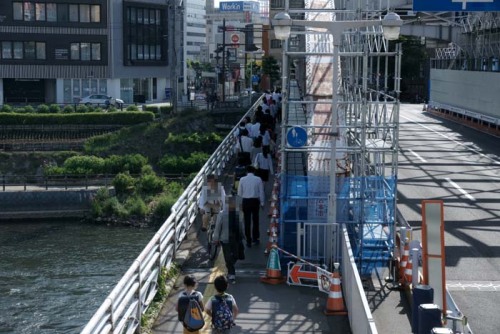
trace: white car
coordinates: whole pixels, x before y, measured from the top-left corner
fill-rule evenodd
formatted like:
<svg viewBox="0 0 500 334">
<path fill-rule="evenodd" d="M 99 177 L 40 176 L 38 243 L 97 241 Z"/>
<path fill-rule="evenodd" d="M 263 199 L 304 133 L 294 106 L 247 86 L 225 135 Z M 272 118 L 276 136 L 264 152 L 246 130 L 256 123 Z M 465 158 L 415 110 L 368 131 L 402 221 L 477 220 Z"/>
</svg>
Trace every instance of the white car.
<svg viewBox="0 0 500 334">
<path fill-rule="evenodd" d="M 94 94 L 89 96 L 81 98 L 80 101 L 81 104 L 89 105 L 93 105 L 108 106 L 110 105 L 122 108 L 124 101 L 120 99 L 114 98 L 110 96 L 102 94 Z"/>
</svg>

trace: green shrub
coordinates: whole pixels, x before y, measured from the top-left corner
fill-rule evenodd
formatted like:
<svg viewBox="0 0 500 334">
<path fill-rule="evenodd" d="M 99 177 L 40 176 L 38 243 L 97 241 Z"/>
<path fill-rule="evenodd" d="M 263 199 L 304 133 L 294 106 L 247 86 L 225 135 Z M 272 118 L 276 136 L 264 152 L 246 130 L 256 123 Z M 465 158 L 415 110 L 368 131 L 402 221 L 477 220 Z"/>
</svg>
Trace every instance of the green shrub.
<svg viewBox="0 0 500 334">
<path fill-rule="evenodd" d="M 128 194 L 133 192 L 135 188 L 135 179 L 127 172 L 123 173 L 120 173 L 115 176 L 112 182 L 112 184 L 114 187 L 117 195 Z"/>
<path fill-rule="evenodd" d="M 49 112 L 52 113 L 60 113 L 61 111 L 61 107 L 57 104 L 51 104 L 49 107 Z"/>
<path fill-rule="evenodd" d="M 208 153 L 200 152 L 192 152 L 189 157 L 185 158 L 181 156 L 174 156 L 166 155 L 160 160 L 159 165 L 163 172 L 168 173 L 177 173 L 182 174 L 191 173 L 200 170 L 202 166 L 206 163 L 210 155 Z"/>
<path fill-rule="evenodd" d="M 105 160 L 102 158 L 94 156 L 74 156 L 69 158 L 64 162 L 63 166 L 68 174 L 75 174 L 79 175 L 86 174 L 101 174 L 105 172 L 104 165 L 105 167 Z"/>
<path fill-rule="evenodd" d="M 37 106 L 36 112 L 42 114 L 46 114 L 50 113 L 50 111 L 49 106 L 45 105 L 46 104 L 42 104 Z"/>
<path fill-rule="evenodd" d="M 104 203 L 110 199 L 111 197 L 108 189 L 106 188 L 100 188 L 96 193 L 96 194 L 93 199 L 91 205 L 91 212 L 94 217 L 98 217 L 103 216 L 104 207 Z"/>
<path fill-rule="evenodd" d="M 73 106 L 71 105 L 65 105 L 62 111 L 63 113 L 67 114 L 75 112 L 75 110 Z"/>
<path fill-rule="evenodd" d="M 138 196 L 133 196 L 126 199 L 125 206 L 127 208 L 129 215 L 133 215 L 142 217 L 146 216 L 148 210 L 146 205 L 142 199 Z"/>
<path fill-rule="evenodd" d="M 80 104 L 78 106 L 77 104 L 76 111 L 78 113 L 87 113 L 89 108 L 86 105 Z"/>
<path fill-rule="evenodd" d="M 12 107 L 10 105 L 4 104 L 0 110 L 0 112 L 5 113 L 12 113 L 14 111 Z"/>
<path fill-rule="evenodd" d="M 30 105 L 26 105 L 24 108 L 24 113 L 35 113 L 35 109 L 34 107 Z"/>
<path fill-rule="evenodd" d="M 154 114 L 158 114 L 160 110 L 158 106 L 146 106 L 144 109 L 144 111 L 148 111 L 154 113 Z"/>
<path fill-rule="evenodd" d="M 168 193 L 174 197 L 177 198 L 181 196 L 184 191 L 185 190 L 183 185 L 181 183 L 173 181 L 174 182 L 168 182 L 166 188 Z"/>
<path fill-rule="evenodd" d="M 135 105 L 129 105 L 126 109 L 126 111 L 139 111 L 139 108 Z"/>
<path fill-rule="evenodd" d="M 76 113 L 65 107 L 64 112 L 66 114 L 20 114 L 19 111 L 27 111 L 23 108 L 18 108 L 15 113 L 0 113 L 0 124 L 7 125 L 14 125 L 21 124 L 25 125 L 40 124 L 62 125 L 69 124 L 79 124 L 121 125 L 132 125 L 142 123 L 150 122 L 154 120 L 154 115 L 149 112 L 126 112 L 104 113 Z M 80 105 L 76 108 L 84 109 L 86 112 L 87 108 L 83 105 Z"/>
<path fill-rule="evenodd" d="M 102 214 L 105 216 L 109 216 L 116 215 L 119 217 L 127 217 L 128 213 L 126 209 L 124 207 L 119 201 L 116 197 L 110 197 L 110 198 L 104 201 L 102 205 Z"/>
<path fill-rule="evenodd" d="M 131 155 L 127 155 L 123 156 L 124 161 L 123 168 L 133 174 L 137 174 L 141 172 L 142 167 L 148 163 L 148 159 L 140 154 L 129 154 Z"/>
<path fill-rule="evenodd" d="M 171 115 L 172 111 L 173 111 L 173 107 L 171 106 L 161 106 L 160 109 L 160 114 L 163 115 Z"/>
<path fill-rule="evenodd" d="M 153 173 L 149 173 L 151 174 L 146 174 L 142 175 L 138 181 L 138 187 L 143 194 L 152 195 L 162 192 L 165 188 L 167 184 L 165 180 Z"/>
<path fill-rule="evenodd" d="M 178 198 L 173 196 L 169 194 L 164 194 L 157 199 L 153 210 L 153 214 L 163 220 L 167 219 L 170 216 L 172 207 L 176 202 Z"/>
</svg>

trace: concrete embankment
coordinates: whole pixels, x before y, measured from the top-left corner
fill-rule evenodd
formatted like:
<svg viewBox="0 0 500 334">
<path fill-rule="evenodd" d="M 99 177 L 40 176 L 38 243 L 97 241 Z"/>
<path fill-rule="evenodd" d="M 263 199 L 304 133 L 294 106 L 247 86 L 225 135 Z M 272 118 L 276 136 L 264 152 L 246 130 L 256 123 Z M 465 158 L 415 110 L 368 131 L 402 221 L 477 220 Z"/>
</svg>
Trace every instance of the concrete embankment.
<svg viewBox="0 0 500 334">
<path fill-rule="evenodd" d="M 49 190 L 32 190 L 28 191 L 16 190 L 8 190 L 0 193 L 0 220 L 38 219 L 83 217 L 90 211 L 92 199 L 97 191 L 97 189 L 67 189 L 53 189 Z"/>
</svg>

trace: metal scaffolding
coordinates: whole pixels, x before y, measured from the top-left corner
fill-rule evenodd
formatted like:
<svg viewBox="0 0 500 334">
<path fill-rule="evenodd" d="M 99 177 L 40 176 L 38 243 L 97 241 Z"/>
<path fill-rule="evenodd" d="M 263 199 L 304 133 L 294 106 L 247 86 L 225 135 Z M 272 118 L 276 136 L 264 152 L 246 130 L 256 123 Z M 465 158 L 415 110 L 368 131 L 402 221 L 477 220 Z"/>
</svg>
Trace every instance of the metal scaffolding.
<svg viewBox="0 0 500 334">
<path fill-rule="evenodd" d="M 368 275 L 376 266 L 386 266 L 393 255 L 395 230 L 396 186 L 398 151 L 399 90 L 401 53 L 400 45 L 391 45 L 383 38 L 381 26 L 369 26 L 364 28 L 348 29 L 342 33 L 341 41 L 333 41 L 332 35 L 320 29 L 292 27 L 292 33 L 301 38 L 302 51 L 284 51 L 294 64 L 305 64 L 304 75 L 305 80 L 298 85 L 303 88 L 301 101 L 289 100 L 288 114 L 305 112 L 302 124 L 292 123 L 286 118 L 283 124 L 287 130 L 294 126 L 300 126 L 307 130 L 307 144 L 301 149 L 285 147 L 285 167 L 289 158 L 300 153 L 308 163 L 303 177 L 286 169 L 283 176 L 282 217 L 284 236 L 282 243 L 300 256 L 323 263 L 328 267 L 340 260 L 339 226 L 347 224 L 358 267 L 362 275 Z M 342 10 L 335 10 L 334 1 L 305 1 L 305 20 L 343 21 L 352 20 L 380 20 L 386 12 L 386 8 L 376 6 L 373 1 L 361 0 L 341 3 Z M 333 143 L 335 146 L 335 162 L 336 223 L 332 227 L 327 223 L 326 206 L 328 199 L 331 167 Z M 334 65 L 338 68 L 338 92 L 333 92 Z M 339 45 L 339 59 L 333 59 L 333 45 Z M 338 133 L 332 133 L 332 124 L 336 120 Z M 335 108 L 339 112 L 336 118 L 332 112 Z M 301 12 L 291 10 L 289 14 Z"/>
</svg>

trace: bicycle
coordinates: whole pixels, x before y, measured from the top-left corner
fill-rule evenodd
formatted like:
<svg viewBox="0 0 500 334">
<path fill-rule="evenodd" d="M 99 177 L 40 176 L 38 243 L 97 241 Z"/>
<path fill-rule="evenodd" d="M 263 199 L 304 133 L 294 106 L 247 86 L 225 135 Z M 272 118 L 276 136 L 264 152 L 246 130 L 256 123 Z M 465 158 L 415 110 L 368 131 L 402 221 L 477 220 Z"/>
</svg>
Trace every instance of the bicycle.
<svg viewBox="0 0 500 334">
<path fill-rule="evenodd" d="M 216 258 L 218 252 L 219 246 L 220 246 L 218 242 L 216 243 L 212 240 L 214 240 L 215 227 L 218 215 L 218 212 L 215 212 L 211 210 L 210 213 L 209 225 L 207 231 L 207 252 L 209 256 L 209 260 L 212 261 Z"/>
</svg>

